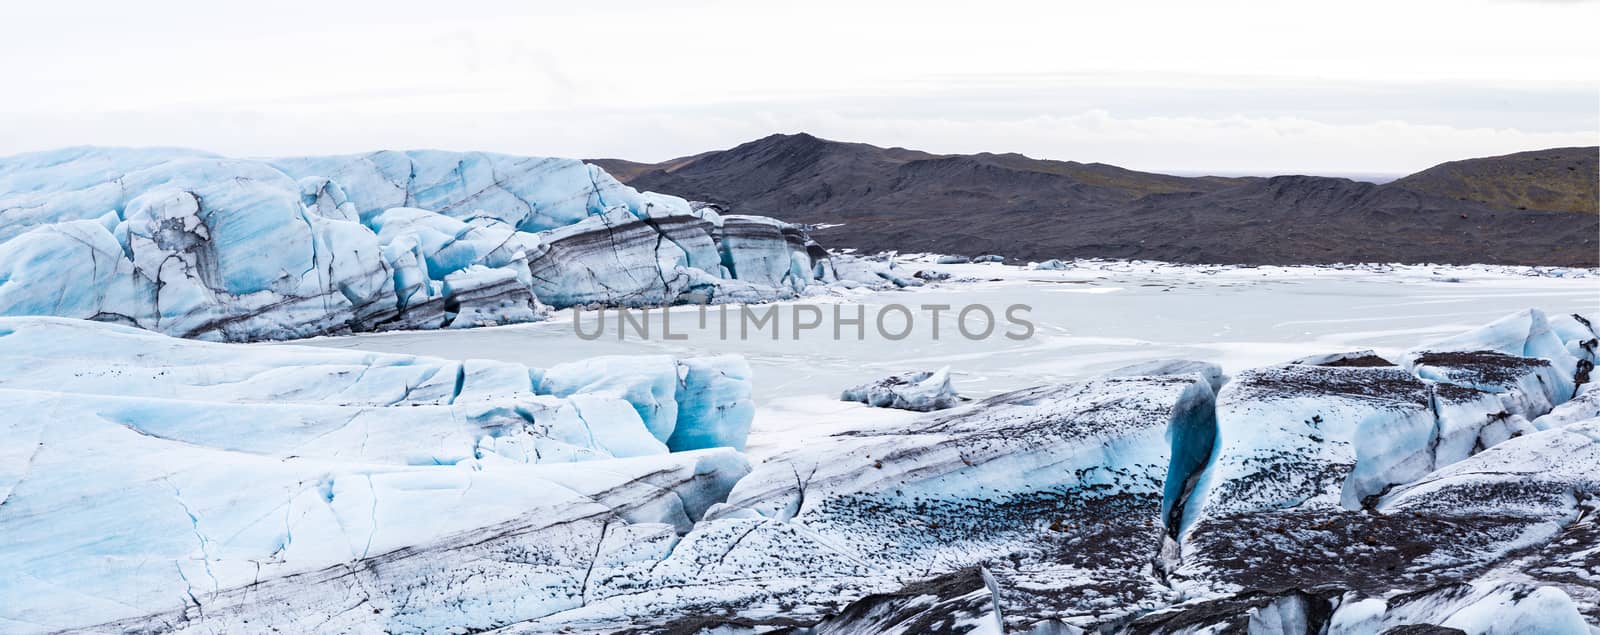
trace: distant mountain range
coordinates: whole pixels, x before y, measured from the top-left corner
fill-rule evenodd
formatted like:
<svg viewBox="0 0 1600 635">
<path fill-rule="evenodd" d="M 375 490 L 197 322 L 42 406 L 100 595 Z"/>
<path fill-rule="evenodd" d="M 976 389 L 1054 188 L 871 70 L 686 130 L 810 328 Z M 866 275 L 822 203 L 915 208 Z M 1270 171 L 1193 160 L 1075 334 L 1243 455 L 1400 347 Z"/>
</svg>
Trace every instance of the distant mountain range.
<svg viewBox="0 0 1600 635">
<path fill-rule="evenodd" d="M 800 223 L 828 225 L 812 233 L 825 245 L 873 251 L 932 252 L 971 255 L 994 253 L 1014 259 L 1093 257 L 1238 264 L 1320 264 L 1340 262 L 1479 263 L 1600 267 L 1600 215 L 1597 211 L 1597 148 L 1560 148 L 1446 163 L 1383 185 L 1327 176 L 1186 177 L 1130 170 L 1106 164 L 1033 159 L 1019 154 L 946 155 L 825 140 L 806 134 L 774 135 L 734 147 L 651 164 L 614 159 L 591 160 L 628 185 Z"/>
</svg>

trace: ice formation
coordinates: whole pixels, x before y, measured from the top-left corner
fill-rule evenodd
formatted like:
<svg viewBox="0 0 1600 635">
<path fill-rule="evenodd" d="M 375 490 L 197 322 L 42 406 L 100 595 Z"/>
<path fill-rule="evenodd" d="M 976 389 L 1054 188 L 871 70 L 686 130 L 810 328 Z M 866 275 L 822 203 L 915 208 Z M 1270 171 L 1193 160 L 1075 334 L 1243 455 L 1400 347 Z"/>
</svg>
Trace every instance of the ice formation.
<svg viewBox="0 0 1600 635">
<path fill-rule="evenodd" d="M 679 198 L 632 190 L 594 166 L 574 160 L 431 151 L 245 161 L 179 149 L 138 150 L 85 147 L 0 159 L 0 305 L 0 315 L 51 315 L 122 323 L 181 337 L 242 341 L 381 329 L 480 326 L 538 319 L 543 307 L 581 304 L 660 305 L 678 302 L 761 301 L 795 296 L 820 275 L 832 276 L 825 252 L 796 227 L 763 217 L 722 215 L 714 208 L 697 208 Z"/>
<path fill-rule="evenodd" d="M 1159 359 L 1134 364 L 1109 371 L 1104 375 L 1109 376 L 1155 376 L 1196 374 L 1205 379 L 1212 387 L 1214 391 L 1221 389 L 1228 379 L 1220 366 L 1214 363 L 1193 360 Z"/>
<path fill-rule="evenodd" d="M 612 535 L 671 537 L 686 532 L 749 468 L 738 447 L 750 425 L 748 373 L 738 359 L 604 358 L 542 370 L 499 362 L 450 360 L 285 346 L 262 347 L 187 341 L 117 325 L 56 318 L 0 318 L 0 405 L 8 414 L 0 424 L 0 565 L 13 573 L 0 582 L 0 631 L 85 627 L 123 621 L 249 631 L 269 622 L 291 630 L 350 629 L 372 624 L 418 632 L 527 619 L 581 604 L 579 597 L 523 597 L 521 586 L 554 589 L 585 577 L 595 545 Z M 697 438 L 699 451 L 668 454 L 667 441 L 675 432 Z M 347 622 L 330 617 L 341 601 L 363 606 Z"/>
<path fill-rule="evenodd" d="M 951 382 L 949 368 L 945 367 L 935 371 L 915 371 L 894 375 L 846 389 L 841 394 L 841 400 L 861 402 L 874 407 L 893 408 L 925 412 L 951 408 L 959 404 L 960 398 Z"/>
<path fill-rule="evenodd" d="M 1182 537 L 1170 579 L 1189 594 L 1218 596 L 1209 604 L 1142 617 L 1151 624 L 1191 623 L 1197 613 L 1283 615 L 1332 632 L 1381 632 L 1407 624 L 1434 624 L 1475 633 L 1582 632 L 1600 616 L 1600 584 L 1573 572 L 1600 568 L 1592 499 L 1600 489 L 1592 467 L 1600 462 L 1600 420 L 1581 416 L 1591 407 L 1579 403 L 1542 427 L 1530 424 L 1570 398 L 1584 370 L 1572 351 L 1592 350 L 1593 333 L 1582 316 L 1565 316 L 1561 330 L 1536 309 L 1412 350 L 1398 367 L 1367 351 L 1329 355 L 1241 373 L 1219 394 L 1217 451 L 1186 504 Z"/>
<path fill-rule="evenodd" d="M 848 256 L 833 258 L 831 264 L 832 279 L 846 286 L 873 286 L 886 283 L 896 288 L 919 287 L 925 285 L 924 281 L 915 277 L 915 272 L 909 272 L 904 269 L 892 258 Z"/>
<path fill-rule="evenodd" d="M 1132 613 L 1140 602 L 1168 602 L 1175 598 L 1149 571 L 1149 548 L 1163 537 L 1162 509 L 1173 439 L 1203 438 L 1210 427 L 1211 390 L 1199 377 L 1123 377 L 1019 391 L 896 427 L 832 436 L 783 453 L 755 467 L 648 575 L 611 576 L 612 589 L 581 611 L 533 623 L 530 628 L 608 632 L 648 624 L 691 631 L 720 623 L 776 626 L 808 623 L 837 612 L 855 598 L 943 586 L 954 596 L 986 593 L 980 566 L 994 585 L 1013 593 L 1025 588 L 1048 588 L 1057 592 L 1030 599 L 1051 615 L 1082 613 L 1112 620 Z M 994 621 L 987 598 L 978 597 L 983 613 L 972 622 Z M 839 632 L 876 632 L 856 623 Z M 1092 551 L 1073 547 L 1084 540 L 1096 541 Z M 1046 554 L 1072 554 L 1064 559 L 1034 560 Z"/>
</svg>

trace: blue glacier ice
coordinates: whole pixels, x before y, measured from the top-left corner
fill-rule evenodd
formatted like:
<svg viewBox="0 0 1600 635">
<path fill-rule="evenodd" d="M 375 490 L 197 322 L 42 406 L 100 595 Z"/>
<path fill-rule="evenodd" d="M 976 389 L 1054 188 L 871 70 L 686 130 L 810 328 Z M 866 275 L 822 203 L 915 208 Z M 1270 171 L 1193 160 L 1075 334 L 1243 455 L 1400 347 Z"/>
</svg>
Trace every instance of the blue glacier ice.
<svg viewBox="0 0 1600 635">
<path fill-rule="evenodd" d="M 739 425 L 717 421 L 750 414 L 727 396 L 749 393 L 748 376 L 724 372 L 713 381 L 678 368 L 727 369 L 741 365 L 725 358 L 698 360 L 600 358 L 585 367 L 541 370 L 504 362 L 464 361 L 291 346 L 253 346 L 183 340 L 120 325 L 58 318 L 0 318 L 0 463 L 0 568 L 0 632 L 66 629 L 121 630 L 134 624 L 187 622 L 234 632 L 259 630 L 265 622 L 296 631 L 361 630 L 424 632 L 538 618 L 582 605 L 582 593 L 526 594 L 525 589 L 576 589 L 593 569 L 596 549 L 615 541 L 619 557 L 648 544 L 665 547 L 719 501 L 749 468 L 745 457 L 727 448 L 672 454 L 634 405 L 650 397 L 670 413 L 683 400 L 694 420 L 730 435 Z M 352 621 L 320 623 L 343 602 L 334 590 L 368 594 Z M 514 558 L 538 559 L 540 567 L 518 566 Z M 743 445 L 731 435 L 718 445 Z"/>
<path fill-rule="evenodd" d="M 1575 398 L 1557 406 L 1547 413 L 1534 419 L 1530 423 L 1535 429 L 1544 430 L 1561 427 L 1594 418 L 1600 417 L 1600 391 L 1588 389 Z"/>
<path fill-rule="evenodd" d="M 818 432 L 755 463 L 739 451 L 753 422 L 749 366 L 740 358 L 609 357 L 547 367 L 295 346 L 198 342 L 125 326 L 51 317 L 0 317 L 0 519 L 0 631 L 185 632 L 567 632 L 760 630 L 818 623 L 819 632 L 914 631 L 931 623 L 1022 632 L 1224 632 L 1230 623 L 1269 631 L 1322 622 L 1361 633 L 1426 622 L 1481 632 L 1579 629 L 1598 612 L 1600 587 L 1582 575 L 1600 561 L 1599 420 L 1584 406 L 1551 411 L 1552 421 L 1506 433 L 1503 394 L 1419 376 L 1364 352 L 1315 356 L 1223 377 L 1215 365 L 1174 359 L 1140 363 L 1091 380 L 1024 389 L 934 413 Z M 1487 371 L 1442 360 L 1443 377 L 1493 388 Z M 1524 330 L 1499 325 L 1455 340 L 1516 342 Z M 1558 333 L 1566 351 L 1584 332 Z M 474 264 L 450 275 L 499 271 Z"/>
<path fill-rule="evenodd" d="M 117 325 L 56 318 L 0 318 L 0 355 L 6 370 L 0 388 L 16 392 L 9 401 L 23 410 L 93 415 L 157 438 L 256 453 L 289 453 L 414 464 L 447 464 L 508 458 L 528 462 L 666 454 L 668 440 L 677 426 L 715 440 L 692 448 L 742 447 L 752 418 L 748 367 L 741 358 L 605 357 L 543 369 L 486 360 L 461 361 L 292 347 L 244 347 L 186 341 Z"/>
<path fill-rule="evenodd" d="M 651 434 L 674 452 L 721 447 L 743 450 L 754 416 L 754 405 L 751 399 L 751 373 L 748 363 L 740 356 L 722 356 L 676 359 L 661 355 L 603 357 L 559 365 L 543 370 L 536 386 L 540 393 L 563 397 L 588 394 L 614 397 L 631 405 Z"/>
<path fill-rule="evenodd" d="M 610 395 L 628 402 L 636 411 L 644 425 L 659 442 L 666 443 L 678 425 L 679 405 L 677 399 L 680 373 L 677 361 L 665 355 L 607 357 L 557 365 L 545 370 L 537 385 L 539 393 L 563 397 L 581 393 Z"/>
<path fill-rule="evenodd" d="M 713 356 L 678 360 L 679 402 L 678 422 L 667 443 L 672 452 L 721 447 L 728 447 L 743 450 L 754 418 L 754 404 L 751 398 L 751 370 L 744 358 L 736 355 Z"/>
<path fill-rule="evenodd" d="M 1593 498 L 1600 488 L 1593 469 L 1600 448 L 1599 413 L 1584 390 L 1582 353 L 1594 336 L 1584 315 L 1552 319 L 1528 309 L 1472 330 L 1417 347 L 1391 363 L 1369 351 L 1313 356 L 1283 365 L 1242 371 L 1226 384 L 1217 399 L 1217 438 L 1214 453 L 1186 502 L 1179 544 L 1163 554 L 1170 583 L 1191 597 L 1233 597 L 1288 583 L 1298 589 L 1252 611 L 1282 626 L 1331 610 L 1331 622 L 1354 632 L 1377 632 L 1408 624 L 1435 624 L 1478 632 L 1582 632 L 1600 600 L 1600 585 L 1567 574 L 1600 564 Z M 1318 600 L 1303 581 L 1341 590 L 1336 599 Z"/>
<path fill-rule="evenodd" d="M 1430 343 L 1408 352 L 1402 362 L 1421 378 L 1497 394 L 1509 413 L 1532 419 L 1575 396 L 1593 363 L 1574 355 L 1562 333 L 1552 326 L 1551 320 L 1540 310 L 1530 309 L 1506 317 L 1478 329 Z M 1582 317 L 1564 316 L 1565 337 L 1578 337 L 1573 326 Z M 1586 332 L 1588 341 L 1594 339 L 1593 332 Z"/>
<path fill-rule="evenodd" d="M 749 302 L 794 297 L 827 271 L 827 255 L 794 226 L 761 217 L 723 215 L 675 197 L 632 190 L 596 167 L 576 160 L 443 151 L 381 152 L 346 156 L 245 160 L 175 149 L 125 149 L 84 147 L 0 158 L 0 293 L 0 315 L 53 315 L 122 323 L 181 337 L 236 341 L 386 329 L 478 326 L 535 320 L 548 308 L 588 304 L 651 306 L 685 302 Z"/>
<path fill-rule="evenodd" d="M 322 177 L 340 184 L 362 220 L 396 207 L 425 208 L 460 220 L 493 219 L 520 231 L 537 232 L 573 224 L 597 212 L 621 206 L 640 216 L 658 208 L 663 212 L 688 212 L 689 203 L 676 197 L 638 192 L 622 184 L 598 167 L 569 159 L 517 156 L 489 153 L 422 150 L 401 152 L 387 151 L 338 156 L 272 159 L 266 163 L 296 179 Z"/>
</svg>

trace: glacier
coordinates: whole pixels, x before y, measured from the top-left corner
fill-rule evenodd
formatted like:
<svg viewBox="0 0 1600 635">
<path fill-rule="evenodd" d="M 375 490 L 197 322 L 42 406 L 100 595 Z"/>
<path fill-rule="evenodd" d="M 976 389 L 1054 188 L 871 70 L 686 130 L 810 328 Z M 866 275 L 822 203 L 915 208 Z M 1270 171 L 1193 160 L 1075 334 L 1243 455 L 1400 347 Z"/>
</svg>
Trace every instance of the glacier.
<svg viewBox="0 0 1600 635">
<path fill-rule="evenodd" d="M 121 323 L 190 339 L 245 341 L 388 329 L 455 328 L 531 321 L 542 318 L 546 309 L 588 304 L 651 306 L 688 302 L 752 302 L 796 297 L 815 282 L 835 279 L 825 251 L 795 226 L 762 217 L 722 214 L 720 209 L 626 187 L 599 168 L 576 160 L 442 151 L 378 152 L 356 155 L 270 159 L 236 159 L 188 150 L 81 147 L 0 158 L 0 315 L 51 315 Z"/>
<path fill-rule="evenodd" d="M 1584 316 L 1550 317 L 1529 309 L 1474 330 L 1411 349 L 1398 367 L 1368 351 L 1323 355 L 1276 367 L 1252 369 L 1237 375 L 1218 395 L 1218 438 L 1214 455 L 1186 504 L 1180 544 L 1171 558 L 1171 581 L 1191 595 L 1217 597 L 1204 603 L 1205 611 L 1273 613 L 1329 627 L 1329 632 L 1378 632 L 1410 624 L 1435 624 L 1476 633 L 1545 632 L 1584 633 L 1600 612 L 1600 584 L 1590 576 L 1568 574 L 1600 567 L 1592 501 L 1596 491 L 1593 466 L 1600 465 L 1600 419 L 1584 418 L 1582 406 L 1542 429 L 1530 423 L 1560 407 L 1588 382 L 1572 350 L 1591 350 L 1597 341 Z M 1175 608 L 1140 619 L 1155 623 L 1182 621 L 1184 612 Z"/>
<path fill-rule="evenodd" d="M 1151 579 L 1148 594 L 1116 596 L 1072 584 L 1071 578 L 1015 575 L 1014 569 L 1044 571 L 1089 557 L 1079 550 L 1034 551 L 1021 539 L 1006 556 L 941 571 L 936 559 L 919 579 L 865 595 L 815 624 L 813 633 L 1211 633 L 1220 632 L 1357 634 L 1383 632 L 1548 633 L 1592 634 L 1600 622 L 1600 496 L 1600 419 L 1590 414 L 1591 403 L 1571 408 L 1545 428 L 1523 428 L 1503 438 L 1483 433 L 1525 399 L 1502 400 L 1508 390 L 1522 386 L 1523 372 L 1476 374 L 1471 367 L 1453 367 L 1448 383 L 1415 375 L 1367 350 L 1316 356 L 1237 373 L 1214 399 L 1213 424 L 1167 427 L 1172 446 L 1162 499 L 1163 536 L 1146 535 L 1125 566 Z M 1583 372 L 1555 347 L 1536 341 L 1539 321 L 1586 326 L 1589 318 L 1524 311 L 1494 324 L 1413 349 L 1406 358 L 1451 348 L 1473 353 L 1516 348 L 1514 368 Z M 1559 330 L 1561 350 L 1593 350 L 1596 340 L 1586 327 Z M 1134 366 L 1134 370 L 1193 367 L 1195 381 L 1207 378 L 1204 366 L 1162 361 Z M 1116 542 L 1092 533 L 1072 543 L 1095 553 Z M 731 494 L 731 501 L 763 472 L 759 465 Z M 1102 515 L 1090 528 L 1106 531 L 1117 522 Z M 1015 477 L 1016 471 L 1003 471 L 983 484 Z"/>
<path fill-rule="evenodd" d="M 893 375 L 875 381 L 845 389 L 841 394 L 841 400 L 859 402 L 875 407 L 892 408 L 924 412 L 951 408 L 959 404 L 960 398 L 952 384 L 948 366 L 935 371 L 915 371 Z"/>
<path fill-rule="evenodd" d="M 767 628 L 808 624 L 842 610 L 853 599 L 931 585 L 948 576 L 960 578 L 983 566 L 989 580 L 1010 590 L 1034 586 L 1058 589 L 1061 594 L 1040 599 L 1050 613 L 1113 618 L 1135 612 L 1141 603 L 1161 604 L 1176 599 L 1149 570 L 1148 545 L 1159 544 L 1164 486 L 1173 431 L 1207 427 L 1211 396 L 1209 384 L 1198 376 L 1115 378 L 1019 391 L 903 425 L 835 435 L 783 452 L 754 467 L 648 574 L 613 577 L 615 588 L 583 608 L 533 622 L 527 630 L 612 632 L 651 623 L 664 632 L 723 625 Z M 1094 550 L 1074 551 L 1086 539 L 1095 542 Z"/>
<path fill-rule="evenodd" d="M 296 631 L 378 624 L 415 633 L 526 618 L 570 608 L 571 596 L 543 601 L 521 596 L 520 586 L 573 584 L 587 572 L 592 545 L 626 524 L 629 537 L 685 534 L 750 468 L 737 433 L 749 429 L 748 382 L 736 359 L 606 358 L 542 369 L 501 362 L 449 360 L 287 346 L 257 347 L 183 340 L 119 325 L 65 318 L 0 318 L 0 404 L 9 414 L 0 425 L 0 565 L 15 573 L 0 583 L 0 632 L 106 627 L 119 620 L 248 631 L 272 620 L 255 614 L 266 595 L 281 594 L 279 626 Z M 320 579 L 322 593 L 355 579 L 366 596 L 357 601 L 350 586 L 338 588 L 345 600 L 369 606 L 341 627 L 300 591 Z M 666 439 L 673 430 L 700 440 L 695 451 L 669 452 Z M 414 594 L 429 579 L 476 578 L 477 583 Z M 460 558 L 472 549 L 500 555 L 481 559 Z"/>
<path fill-rule="evenodd" d="M 1600 423 L 1587 358 L 1599 342 L 1587 317 L 1528 311 L 1390 356 L 1354 349 L 1226 373 L 1212 362 L 1164 359 L 1123 366 L 1089 380 L 1043 385 L 865 426 L 826 429 L 758 460 L 741 451 L 757 421 L 749 362 L 737 356 L 625 355 L 543 366 L 297 346 L 196 341 L 127 325 L 60 317 L 0 317 L 0 562 L 0 632 L 623 632 L 794 633 L 1375 632 L 1424 623 L 1475 633 L 1591 633 L 1600 616 L 1600 479 Z M 447 222 L 391 207 L 370 216 L 426 245 Z M 479 262 L 499 244 L 470 231 L 458 247 Z M 349 200 L 330 206 L 360 216 Z"/>
</svg>

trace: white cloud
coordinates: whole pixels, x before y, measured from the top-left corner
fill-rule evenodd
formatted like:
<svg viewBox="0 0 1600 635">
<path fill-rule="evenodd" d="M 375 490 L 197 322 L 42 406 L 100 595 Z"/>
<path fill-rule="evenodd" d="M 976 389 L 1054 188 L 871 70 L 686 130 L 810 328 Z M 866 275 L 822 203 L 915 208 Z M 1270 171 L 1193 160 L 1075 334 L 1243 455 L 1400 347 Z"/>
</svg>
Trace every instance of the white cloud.
<svg viewBox="0 0 1600 635">
<path fill-rule="evenodd" d="M 1392 121 L 1335 124 L 1295 117 L 1203 117 L 1163 116 L 1126 117 L 1100 110 L 999 120 L 928 118 L 858 117 L 843 112 L 754 110 L 731 115 L 700 111 L 657 113 L 629 111 L 578 111 L 511 113 L 412 113 L 368 115 L 353 113 L 127 113 L 12 119 L 19 132 L 10 139 L 19 149 L 89 142 L 112 145 L 178 145 L 248 156 L 353 152 L 382 148 L 448 148 L 584 157 L 617 157 L 656 160 L 708 149 L 724 148 L 775 132 L 808 132 L 828 138 L 952 153 L 1018 152 L 1041 158 L 1104 162 L 1137 169 L 1237 173 L 1408 173 L 1443 161 L 1546 147 L 1600 144 L 1594 131 L 1532 132 L 1508 128 L 1466 128 Z"/>
<path fill-rule="evenodd" d="M 1507 153 L 1536 148 L 1600 143 L 1595 132 L 1528 132 L 1510 128 L 1460 128 L 1391 120 L 1360 123 L 1334 124 L 1294 117 L 1246 117 L 1206 118 L 1165 116 L 1124 118 L 1100 110 L 1064 116 L 1043 116 L 1020 120 L 967 122 L 943 120 L 891 121 L 854 121 L 826 117 L 814 126 L 821 131 L 838 130 L 841 137 L 891 144 L 913 136 L 936 140 L 924 145 L 928 150 L 950 152 L 1014 151 L 1037 157 L 1106 162 L 1136 169 L 1268 174 L 1291 172 L 1322 173 L 1364 172 L 1379 173 L 1409 173 L 1447 160 Z"/>
<path fill-rule="evenodd" d="M 1600 19 L 1599 4 L 1436 1 L 1398 3 L 1361 0 L 1333 5 L 1155 2 L 1088 5 L 1025 0 L 756 3 L 707 0 L 686 6 L 630 0 L 604 3 L 531 3 L 496 0 L 453 7 L 415 0 L 245 5 L 184 0 L 138 4 L 62 0 L 0 7 L 1 154 L 71 144 L 189 145 L 235 154 L 285 154 L 427 146 L 529 153 L 657 159 L 727 146 L 777 131 L 805 130 L 825 136 L 943 151 L 1018 151 L 1038 156 L 1186 170 L 1408 171 L 1442 160 L 1553 145 L 1595 143 L 1597 75 L 1587 28 Z"/>
</svg>

